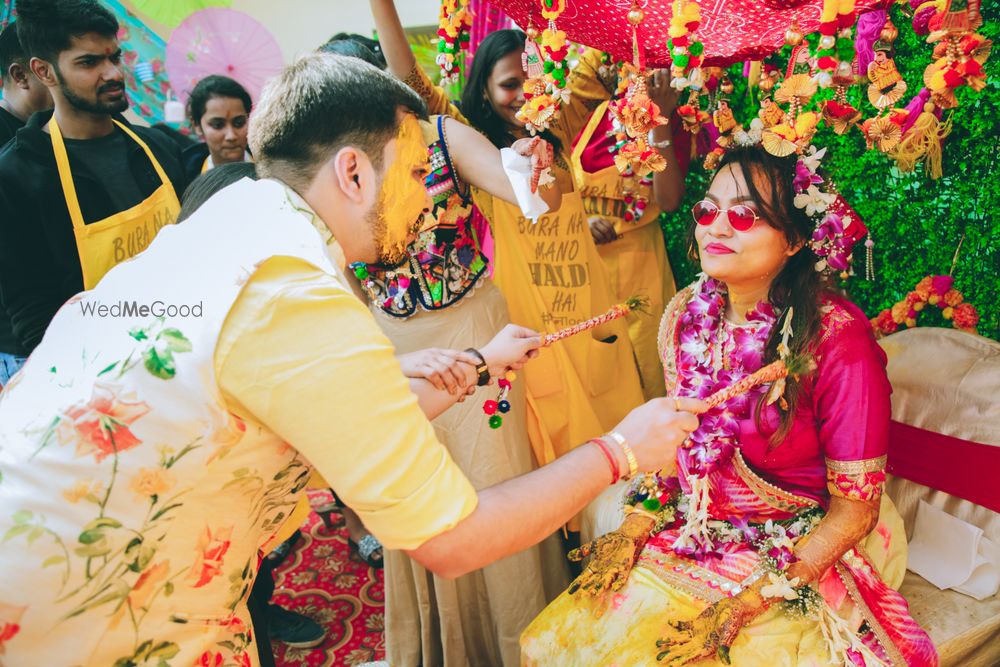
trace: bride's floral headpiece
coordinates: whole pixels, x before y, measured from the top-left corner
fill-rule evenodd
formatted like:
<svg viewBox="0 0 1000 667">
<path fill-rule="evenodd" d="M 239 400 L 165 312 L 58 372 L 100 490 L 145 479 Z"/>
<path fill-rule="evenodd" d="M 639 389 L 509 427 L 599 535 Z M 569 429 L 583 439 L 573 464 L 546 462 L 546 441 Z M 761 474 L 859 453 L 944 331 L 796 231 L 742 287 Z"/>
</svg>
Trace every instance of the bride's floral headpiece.
<svg viewBox="0 0 1000 667">
<path fill-rule="evenodd" d="M 793 184 L 794 192 L 793 203 L 815 222 L 809 245 L 818 258 L 815 268 L 819 272 L 838 273 L 846 279 L 855 244 L 867 234 L 867 229 L 860 217 L 839 193 L 834 183 L 818 171 L 827 149 L 817 149 L 811 142 L 817 131 L 818 113 L 802 111 L 818 88 L 816 81 L 806 73 L 796 73 L 782 80 L 775 90 L 773 98 L 763 97 L 761 111 L 746 128 L 736 122 L 726 103 L 714 114 L 713 121 L 719 131 L 717 146 L 705 159 L 705 168 L 716 169 L 725 151 L 736 147 L 761 145 L 769 154 L 781 157 L 797 154 Z M 777 104 L 788 104 L 786 112 Z M 871 263 L 869 259 L 866 269 L 870 275 Z M 870 249 L 873 244 L 869 239 L 865 246 Z"/>
<path fill-rule="evenodd" d="M 815 267 L 819 272 L 838 272 L 845 278 L 850 265 L 853 248 L 858 241 L 867 235 L 868 231 L 860 217 L 837 190 L 835 185 L 817 171 L 826 152 L 826 148 L 819 150 L 810 145 L 808 152 L 799 156 L 795 167 L 796 171 L 793 181 L 794 194 L 793 203 L 816 222 L 809 245 L 819 259 Z M 869 239 L 865 247 L 873 245 Z"/>
</svg>

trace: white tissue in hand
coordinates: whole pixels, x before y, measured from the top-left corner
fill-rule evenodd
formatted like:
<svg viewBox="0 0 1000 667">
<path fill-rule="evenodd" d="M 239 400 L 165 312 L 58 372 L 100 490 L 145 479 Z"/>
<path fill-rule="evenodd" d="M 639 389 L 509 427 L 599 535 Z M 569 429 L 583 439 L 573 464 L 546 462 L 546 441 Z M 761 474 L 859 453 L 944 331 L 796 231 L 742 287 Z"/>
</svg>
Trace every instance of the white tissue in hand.
<svg viewBox="0 0 1000 667">
<path fill-rule="evenodd" d="M 520 208 L 525 217 L 534 221 L 548 210 L 548 204 L 535 192 L 531 192 L 532 167 L 530 157 L 524 156 L 509 148 L 502 148 L 501 153 L 502 164 L 510 182 Z"/>
</svg>

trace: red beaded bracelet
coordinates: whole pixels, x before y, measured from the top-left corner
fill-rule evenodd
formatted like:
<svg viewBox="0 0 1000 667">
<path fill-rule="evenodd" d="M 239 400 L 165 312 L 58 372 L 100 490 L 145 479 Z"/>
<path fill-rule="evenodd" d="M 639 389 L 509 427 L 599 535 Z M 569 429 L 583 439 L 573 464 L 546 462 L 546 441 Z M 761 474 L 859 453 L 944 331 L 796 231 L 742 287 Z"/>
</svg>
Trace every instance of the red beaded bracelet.
<svg viewBox="0 0 1000 667">
<path fill-rule="evenodd" d="M 612 453 L 607 443 L 600 438 L 595 438 L 590 441 L 595 443 L 600 449 L 608 461 L 612 474 L 612 479 L 611 484 L 615 484 L 620 478 L 620 471 L 616 457 Z"/>
</svg>

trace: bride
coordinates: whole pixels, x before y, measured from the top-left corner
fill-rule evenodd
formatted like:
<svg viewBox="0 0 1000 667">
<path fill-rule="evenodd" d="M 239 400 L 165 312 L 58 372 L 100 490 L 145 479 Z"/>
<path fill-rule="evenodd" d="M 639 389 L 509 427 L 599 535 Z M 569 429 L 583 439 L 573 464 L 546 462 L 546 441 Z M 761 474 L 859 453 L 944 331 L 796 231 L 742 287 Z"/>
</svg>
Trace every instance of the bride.
<svg viewBox="0 0 1000 667">
<path fill-rule="evenodd" d="M 678 453 L 676 469 L 630 483 L 625 493 L 625 520 L 618 529 L 583 547 L 576 556 L 593 556 L 584 573 L 534 620 L 521 637 L 523 665 L 719 665 L 937 665 L 936 650 L 896 590 L 905 570 L 905 535 L 892 503 L 882 497 L 890 407 L 884 355 L 875 342 L 865 315 L 834 288 L 833 276 L 847 269 L 852 245 L 866 233 L 862 222 L 818 170 L 822 151 L 776 158 L 758 145 L 733 147 L 724 157 L 705 199 L 693 207 L 693 236 L 704 274 L 672 300 L 661 321 L 660 344 L 668 396 L 705 398 L 778 360 L 795 374 L 735 396 L 702 416 L 700 427 Z"/>
</svg>

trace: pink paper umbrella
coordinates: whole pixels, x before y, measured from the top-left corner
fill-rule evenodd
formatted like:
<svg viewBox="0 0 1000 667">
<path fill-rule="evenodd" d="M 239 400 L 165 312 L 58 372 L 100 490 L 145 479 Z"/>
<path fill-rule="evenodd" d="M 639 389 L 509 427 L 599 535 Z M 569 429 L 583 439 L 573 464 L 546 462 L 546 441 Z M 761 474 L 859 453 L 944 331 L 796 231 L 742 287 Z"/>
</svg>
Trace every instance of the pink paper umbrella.
<svg viewBox="0 0 1000 667">
<path fill-rule="evenodd" d="M 184 103 L 198 81 L 209 75 L 218 74 L 235 79 L 247 89 L 254 101 L 258 100 L 262 89 L 267 80 L 280 72 L 283 66 L 282 52 L 272 34 L 261 24 L 247 14 L 227 8 L 207 8 L 191 15 L 174 30 L 167 43 L 165 65 L 172 88 L 179 99 Z"/>
</svg>

